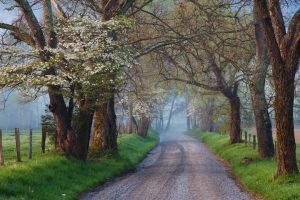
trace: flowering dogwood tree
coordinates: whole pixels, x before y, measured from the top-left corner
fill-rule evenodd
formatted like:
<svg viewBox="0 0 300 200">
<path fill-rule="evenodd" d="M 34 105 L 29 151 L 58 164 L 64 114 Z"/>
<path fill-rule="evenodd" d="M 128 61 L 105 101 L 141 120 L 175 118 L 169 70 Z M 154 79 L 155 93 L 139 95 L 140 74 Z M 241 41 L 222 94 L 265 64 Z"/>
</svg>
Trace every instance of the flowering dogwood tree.
<svg viewBox="0 0 300 200">
<path fill-rule="evenodd" d="M 93 20 L 87 17 L 82 18 L 73 18 L 66 20 L 59 20 L 57 28 L 58 47 L 54 49 L 48 47 L 46 51 L 51 53 L 50 59 L 46 61 L 41 61 L 38 57 L 39 51 L 35 49 L 25 49 L 21 47 L 13 46 L 8 46 L 0 50 L 0 54 L 15 58 L 7 63 L 3 63 L 0 72 L 1 76 L 0 85 L 3 87 L 41 87 L 49 85 L 59 85 L 63 88 L 69 88 L 73 87 L 84 90 L 86 92 L 91 92 L 95 89 L 101 87 L 107 87 L 111 84 L 116 84 L 116 82 L 121 81 L 121 75 L 112 81 L 106 74 L 119 72 L 122 67 L 131 67 L 133 60 L 133 53 L 130 46 L 122 44 L 119 40 L 114 42 L 112 32 L 117 33 L 120 35 L 125 35 L 129 22 L 125 19 L 115 20 L 111 20 L 104 22 L 97 20 Z M 52 70 L 56 73 L 50 74 L 47 72 Z"/>
<path fill-rule="evenodd" d="M 0 71 L 1 76 L 0 85 L 2 88 L 6 87 L 31 90 L 35 88 L 42 89 L 56 88 L 55 94 L 59 93 L 70 99 L 68 109 L 68 116 L 73 125 L 73 129 L 76 135 L 76 144 L 77 152 L 83 153 L 77 157 L 85 159 L 87 154 L 88 142 L 92 120 L 92 114 L 96 101 L 106 98 L 106 93 L 109 93 L 118 83 L 122 81 L 122 69 L 131 67 L 134 60 L 133 53 L 133 48 L 120 38 L 117 40 L 114 39 L 115 35 L 126 36 L 126 32 L 130 27 L 130 23 L 126 18 L 108 20 L 104 22 L 87 17 L 80 17 L 60 20 L 56 22 L 55 31 L 57 43 L 54 47 L 47 46 L 43 49 L 14 46 L 8 46 L 0 50 L 0 53 L 4 59 Z M 41 59 L 41 54 L 45 54 L 48 59 Z M 74 116 L 74 107 L 76 112 Z M 114 73 L 114 77 L 110 76 Z M 53 109 L 49 106 L 50 110 Z"/>
<path fill-rule="evenodd" d="M 150 125 L 153 119 L 158 117 L 159 114 L 165 104 L 167 99 L 166 96 L 166 92 L 163 88 L 143 87 L 143 90 L 139 90 L 132 92 L 125 93 L 121 100 L 118 103 L 122 105 L 126 105 L 125 109 L 129 117 L 134 117 L 136 123 L 137 133 L 142 136 L 146 136 Z M 127 105 L 129 102 L 132 106 Z M 132 112 L 132 116 L 130 116 L 130 112 Z"/>
</svg>

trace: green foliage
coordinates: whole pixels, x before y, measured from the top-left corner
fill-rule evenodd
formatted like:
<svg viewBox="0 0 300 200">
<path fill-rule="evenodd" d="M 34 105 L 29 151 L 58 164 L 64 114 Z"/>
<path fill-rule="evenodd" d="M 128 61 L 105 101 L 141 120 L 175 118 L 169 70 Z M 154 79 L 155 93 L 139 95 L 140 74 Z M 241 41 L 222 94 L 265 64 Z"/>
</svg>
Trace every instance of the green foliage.
<svg viewBox="0 0 300 200">
<path fill-rule="evenodd" d="M 197 138 L 202 140 L 205 143 L 217 154 L 222 157 L 230 163 L 232 170 L 246 188 L 246 189 L 266 198 L 264 199 L 281 200 L 285 200 L 300 199 L 300 175 L 292 176 L 287 176 L 279 178 L 275 180 L 273 179 L 276 169 L 276 164 L 274 159 L 260 159 L 257 152 L 250 147 L 244 144 L 240 144 L 228 145 L 229 136 L 220 135 L 215 133 L 202 133 L 195 131 L 194 134 Z M 254 161 L 248 164 L 244 164 L 240 161 L 245 157 L 251 157 Z M 299 155 L 300 146 L 298 144 L 298 151 L 297 155 Z"/>
<path fill-rule="evenodd" d="M 103 183 L 114 176 L 119 176 L 127 170 L 132 169 L 146 156 L 149 150 L 153 148 L 158 141 L 158 136 L 152 132 L 148 137 L 144 138 L 134 135 L 121 135 L 118 139 L 118 151 L 110 154 L 106 154 L 100 161 L 90 161 L 84 162 L 72 159 L 68 159 L 54 152 L 50 152 L 43 155 L 41 154 L 32 161 L 25 161 L 21 163 L 5 166 L 0 169 L 0 199 L 12 200 L 13 199 L 43 200 L 62 199 L 74 199 L 80 193 L 89 189 L 93 188 L 99 184 Z"/>
</svg>

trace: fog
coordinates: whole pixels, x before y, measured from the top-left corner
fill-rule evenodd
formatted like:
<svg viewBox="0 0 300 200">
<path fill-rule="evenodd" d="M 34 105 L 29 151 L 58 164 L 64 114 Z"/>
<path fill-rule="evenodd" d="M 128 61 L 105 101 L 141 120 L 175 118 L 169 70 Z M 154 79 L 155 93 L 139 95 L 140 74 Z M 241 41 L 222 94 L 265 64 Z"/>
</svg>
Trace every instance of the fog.
<svg viewBox="0 0 300 200">
<path fill-rule="evenodd" d="M 172 138 L 175 138 L 176 136 L 180 137 L 183 133 L 187 131 L 187 119 L 186 108 L 182 106 L 185 102 L 184 98 L 178 97 L 176 100 L 173 110 L 174 114 L 172 116 L 168 130 L 165 130 L 167 122 L 169 117 L 171 106 L 171 101 L 166 105 L 163 111 L 164 115 L 163 114 L 164 126 L 164 130 L 160 131 L 159 131 L 162 135 L 161 140 L 162 138 L 162 141 L 164 137 L 163 135 L 172 135 Z"/>
<path fill-rule="evenodd" d="M 2 93 L 0 97 L 1 101 L 0 110 L 0 129 L 7 130 L 11 130 L 15 128 L 26 129 L 39 129 L 41 122 L 41 115 L 43 115 L 47 104 L 48 104 L 48 100 L 47 96 L 43 96 L 36 99 L 30 102 L 25 102 L 22 98 L 16 91 L 8 95 Z"/>
</svg>

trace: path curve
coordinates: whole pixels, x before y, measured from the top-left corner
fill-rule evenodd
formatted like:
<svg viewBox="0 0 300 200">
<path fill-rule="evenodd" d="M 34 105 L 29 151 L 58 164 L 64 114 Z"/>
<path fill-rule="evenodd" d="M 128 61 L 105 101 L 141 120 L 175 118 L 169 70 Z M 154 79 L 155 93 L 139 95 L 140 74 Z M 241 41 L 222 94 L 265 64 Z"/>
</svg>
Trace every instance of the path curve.
<svg viewBox="0 0 300 200">
<path fill-rule="evenodd" d="M 240 188 L 233 179 L 229 176 L 223 163 L 216 158 L 207 148 L 204 144 L 190 136 L 173 132 L 161 134 L 161 142 L 156 148 L 152 150 L 148 156 L 139 166 L 136 172 L 122 177 L 107 183 L 93 191 L 83 195 L 80 199 L 85 200 L 253 200 L 254 198 Z"/>
</svg>

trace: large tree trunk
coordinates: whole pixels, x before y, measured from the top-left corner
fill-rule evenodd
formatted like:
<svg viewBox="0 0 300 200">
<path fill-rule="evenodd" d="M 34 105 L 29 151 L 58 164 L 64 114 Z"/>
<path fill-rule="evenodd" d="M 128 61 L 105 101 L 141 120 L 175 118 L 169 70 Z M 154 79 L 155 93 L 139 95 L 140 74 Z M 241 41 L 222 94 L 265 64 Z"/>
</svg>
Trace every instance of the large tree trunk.
<svg viewBox="0 0 300 200">
<path fill-rule="evenodd" d="M 230 115 L 231 119 L 230 124 L 230 144 L 238 143 L 241 142 L 241 138 L 240 117 L 240 100 L 238 96 L 237 95 L 228 98 L 230 103 Z"/>
<path fill-rule="evenodd" d="M 272 66 L 272 70 L 275 87 L 275 104 L 274 104 L 276 124 L 276 132 L 278 148 L 277 149 L 277 175 L 279 176 L 289 174 L 298 173 L 298 169 L 296 159 L 296 149 L 294 131 L 293 110 L 295 83 L 295 74 L 298 68 L 300 53 L 300 42 L 299 38 L 300 28 L 299 30 L 300 17 L 299 12 L 296 12 L 290 21 L 288 28 L 286 28 L 279 1 L 254 0 L 255 6 L 262 24 L 264 35 L 264 40 L 268 50 L 268 52 Z"/>
<path fill-rule="evenodd" d="M 265 97 L 265 95 L 264 90 L 262 93 L 262 88 L 255 87 L 255 85 L 251 86 L 250 87 L 251 94 L 252 98 L 252 102 L 255 119 L 259 151 L 259 156 L 263 158 L 267 157 L 271 157 L 274 156 L 274 148 L 272 132 L 272 128 L 271 121 L 269 116 L 267 103 Z"/>
<path fill-rule="evenodd" d="M 265 96 L 265 82 L 269 64 L 269 58 L 268 60 L 267 50 L 263 38 L 263 34 L 261 22 L 259 19 L 255 6 L 254 5 L 253 13 L 254 11 L 255 30 L 256 52 L 256 64 L 253 70 L 253 76 L 250 85 L 250 89 L 253 109 L 255 118 L 257 135 L 258 141 L 259 156 L 263 158 L 270 157 L 274 156 L 274 147 L 272 133 L 272 128 L 271 121 L 269 115 L 267 102 Z"/>
<path fill-rule="evenodd" d="M 53 114 L 54 119 L 56 127 L 58 142 L 58 150 L 62 151 L 63 153 L 64 151 L 67 156 L 73 156 L 75 152 L 75 148 L 74 147 L 75 143 L 75 139 L 73 133 L 72 127 L 71 126 L 67 108 L 63 97 L 60 93 L 59 88 L 55 86 L 49 86 L 48 88 L 49 96 L 50 100 L 49 109 Z"/>
<path fill-rule="evenodd" d="M 103 149 L 117 149 L 117 126 L 115 110 L 114 105 L 114 96 L 115 92 L 114 89 L 114 85 L 110 85 L 111 89 L 110 91 L 112 96 L 107 100 L 100 103 L 100 105 L 96 105 L 96 108 L 93 121 L 94 124 L 93 129 L 93 135 L 92 144 L 97 147 L 101 147 Z M 101 0 L 100 2 L 102 9 L 102 17 L 103 21 L 107 21 L 116 15 L 120 5 L 119 0 L 109 1 L 111 0 Z M 110 76 L 112 80 L 116 80 L 115 79 L 116 74 L 114 72 L 108 76 Z M 118 39 L 114 33 L 108 33 L 113 35 L 114 40 Z M 99 98 L 98 101 L 102 101 Z"/>
<path fill-rule="evenodd" d="M 76 151 L 77 149 L 76 155 L 78 159 L 85 160 L 87 159 L 88 152 L 89 146 L 90 135 L 92 123 L 93 113 L 89 107 L 89 103 L 87 99 L 83 100 L 79 103 L 79 111 L 76 117 L 74 125 L 74 128 L 76 132 Z"/>
<path fill-rule="evenodd" d="M 275 100 L 275 107 L 274 105 L 275 111 L 276 128 L 277 146 L 277 175 L 282 175 L 286 174 L 297 173 L 298 169 L 296 159 L 296 148 L 294 131 L 293 109 L 295 88 L 294 83 L 294 74 L 287 72 L 285 73 L 281 73 L 275 80 L 275 89 L 276 93 Z"/>
<path fill-rule="evenodd" d="M 99 102 L 97 103 L 96 108 L 94 115 L 93 131 L 92 138 L 92 142 L 93 146 L 104 149 L 117 149 L 117 128 L 115 111 L 114 106 L 114 97 L 110 97 L 109 101 Z"/>
<path fill-rule="evenodd" d="M 106 108 L 107 109 L 103 110 L 104 114 L 103 129 L 104 129 L 103 134 L 103 143 L 102 148 L 105 149 L 109 149 L 113 150 L 117 149 L 117 129 L 116 118 L 115 109 L 114 94 L 111 94 L 111 96 L 108 101 L 104 103 Z"/>
<path fill-rule="evenodd" d="M 95 110 L 93 120 L 92 137 L 92 141 L 91 141 L 93 146 L 98 148 L 102 148 L 103 144 L 104 136 L 103 130 L 104 131 L 103 125 L 105 116 L 104 115 L 104 110 L 106 110 L 106 103 L 101 102 L 97 102 L 95 108 Z"/>
</svg>

